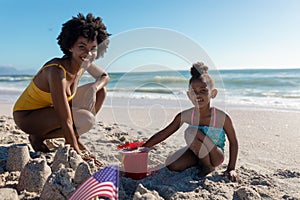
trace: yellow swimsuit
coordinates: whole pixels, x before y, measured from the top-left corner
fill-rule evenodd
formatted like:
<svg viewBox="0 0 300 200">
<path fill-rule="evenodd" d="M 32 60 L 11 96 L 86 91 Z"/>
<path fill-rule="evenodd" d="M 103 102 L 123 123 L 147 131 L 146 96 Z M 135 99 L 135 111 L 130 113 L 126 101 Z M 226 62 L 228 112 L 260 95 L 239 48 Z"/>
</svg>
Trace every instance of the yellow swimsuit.
<svg viewBox="0 0 300 200">
<path fill-rule="evenodd" d="M 14 106 L 13 111 L 28 110 L 33 110 L 48 107 L 52 107 L 53 105 L 52 96 L 51 98 L 51 93 L 50 93 L 43 91 L 36 86 L 34 82 L 34 78 L 33 78 L 29 85 L 21 95 L 16 102 Z M 66 72 L 65 68 L 61 65 L 57 64 L 48 64 L 50 65 L 45 65 L 38 73 L 38 74 L 45 68 L 53 66 L 61 68 L 64 72 L 64 76 L 66 79 Z M 68 101 L 72 100 L 76 93 L 76 89 L 75 91 L 72 95 L 68 97 Z"/>
</svg>

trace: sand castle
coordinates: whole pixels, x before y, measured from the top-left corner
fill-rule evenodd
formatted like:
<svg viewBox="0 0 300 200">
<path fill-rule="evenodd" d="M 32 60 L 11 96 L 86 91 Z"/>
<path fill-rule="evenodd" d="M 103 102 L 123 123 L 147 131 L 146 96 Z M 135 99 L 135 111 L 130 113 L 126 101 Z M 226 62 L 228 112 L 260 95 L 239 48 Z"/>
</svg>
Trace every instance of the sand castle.
<svg viewBox="0 0 300 200">
<path fill-rule="evenodd" d="M 93 161 L 86 162 L 68 145 L 60 146 L 56 151 L 52 163 L 48 163 L 45 155 L 39 154 L 37 158 L 30 158 L 29 147 L 27 144 L 15 144 L 9 147 L 6 168 L 7 172 L 17 172 L 19 177 L 16 186 L 16 190 L 12 188 L 5 188 L 5 190 L 0 189 L 0 194 L 4 193 L 9 196 L 5 198 L 19 199 L 17 197 L 13 197 L 25 191 L 27 193 L 36 193 L 41 200 L 53 199 L 57 200 L 62 199 L 67 199 L 75 190 L 78 185 L 79 185 L 95 172 L 97 169 Z"/>
</svg>

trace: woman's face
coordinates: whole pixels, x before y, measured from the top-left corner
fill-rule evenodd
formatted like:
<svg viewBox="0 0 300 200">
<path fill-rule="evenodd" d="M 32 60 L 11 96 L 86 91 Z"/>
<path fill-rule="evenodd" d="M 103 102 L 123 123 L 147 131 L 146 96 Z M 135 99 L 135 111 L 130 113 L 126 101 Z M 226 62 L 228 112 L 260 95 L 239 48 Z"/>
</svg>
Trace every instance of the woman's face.
<svg viewBox="0 0 300 200">
<path fill-rule="evenodd" d="M 91 62 L 96 58 L 97 54 L 97 46 L 98 48 L 97 40 L 89 41 L 87 38 L 80 36 L 71 48 L 70 51 L 72 54 L 72 59 L 73 59 L 80 65 L 85 61 L 89 61 Z"/>
</svg>

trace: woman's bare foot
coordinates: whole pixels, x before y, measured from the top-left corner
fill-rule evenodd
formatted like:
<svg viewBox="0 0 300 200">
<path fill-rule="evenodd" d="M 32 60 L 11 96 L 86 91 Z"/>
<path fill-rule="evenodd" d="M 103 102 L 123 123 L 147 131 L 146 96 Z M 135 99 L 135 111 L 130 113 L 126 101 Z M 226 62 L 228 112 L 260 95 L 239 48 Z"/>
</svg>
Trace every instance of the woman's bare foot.
<svg viewBox="0 0 300 200">
<path fill-rule="evenodd" d="M 29 140 L 31 145 L 35 152 L 36 151 L 40 151 L 46 153 L 50 152 L 49 148 L 43 143 L 43 139 L 42 139 L 38 137 L 33 135 L 29 135 Z"/>
<path fill-rule="evenodd" d="M 60 142 L 58 138 L 54 139 L 47 139 L 43 141 L 45 142 L 43 142 L 48 148 L 48 149 L 52 151 L 53 149 L 54 151 L 58 149 L 59 147 L 60 146 L 64 144 L 64 139 L 61 139 Z"/>
</svg>

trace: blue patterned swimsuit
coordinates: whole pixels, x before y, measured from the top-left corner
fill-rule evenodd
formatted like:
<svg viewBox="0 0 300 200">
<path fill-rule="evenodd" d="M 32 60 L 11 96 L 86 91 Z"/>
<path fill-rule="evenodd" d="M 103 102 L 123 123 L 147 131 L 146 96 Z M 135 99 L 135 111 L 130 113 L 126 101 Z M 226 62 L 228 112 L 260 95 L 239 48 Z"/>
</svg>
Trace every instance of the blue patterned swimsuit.
<svg viewBox="0 0 300 200">
<path fill-rule="evenodd" d="M 217 146 L 224 152 L 225 143 L 226 139 L 225 137 L 226 133 L 224 129 L 222 128 L 217 128 L 216 125 L 216 109 L 214 108 L 213 107 L 214 111 L 214 122 L 213 126 L 207 126 L 197 125 L 189 125 L 189 127 L 192 127 L 197 128 L 211 139 L 214 143 Z M 195 108 L 192 112 L 191 121 L 192 124 L 193 124 L 194 118 Z"/>
</svg>

